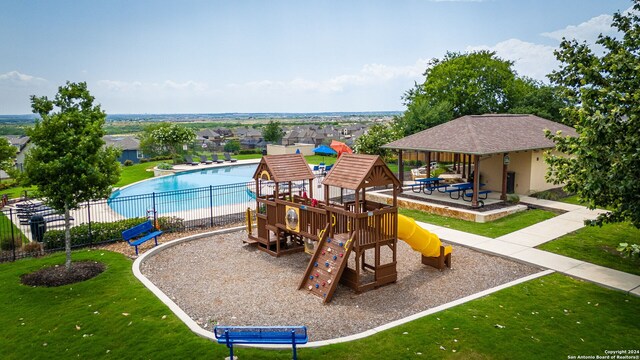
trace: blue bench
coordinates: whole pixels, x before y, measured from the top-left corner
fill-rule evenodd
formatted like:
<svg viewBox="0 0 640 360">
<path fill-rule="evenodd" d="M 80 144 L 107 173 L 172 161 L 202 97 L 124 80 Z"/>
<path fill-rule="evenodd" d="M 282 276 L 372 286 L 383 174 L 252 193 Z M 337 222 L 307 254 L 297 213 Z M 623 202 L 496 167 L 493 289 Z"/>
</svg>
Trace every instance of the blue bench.
<svg viewBox="0 0 640 360">
<path fill-rule="evenodd" d="M 418 183 L 416 184 L 410 184 L 409 186 L 411 187 L 412 191 L 416 193 L 420 193 L 422 190 L 422 184 Z M 417 187 L 417 192 L 416 190 Z"/>
<path fill-rule="evenodd" d="M 288 344 L 292 345 L 293 351 L 293 360 L 297 359 L 296 345 L 301 344 L 306 344 L 308 340 L 307 330 L 306 326 L 267 326 L 263 327 L 245 326 L 214 326 L 214 333 L 219 344 L 225 344 L 230 350 L 230 359 L 234 359 L 233 350 L 233 344 Z"/>
<path fill-rule="evenodd" d="M 150 220 L 123 231 L 122 234 L 123 240 L 127 241 L 129 245 L 135 247 L 136 257 L 138 254 L 138 245 L 139 245 L 151 239 L 155 239 L 155 245 L 158 246 L 157 237 L 163 233 L 163 232 L 159 230 L 155 229 Z"/>
<path fill-rule="evenodd" d="M 478 199 L 487 199 L 489 193 L 491 193 L 491 191 L 489 190 L 482 190 L 477 192 L 478 196 Z M 473 196 L 473 192 L 467 192 L 463 195 L 466 197 L 467 197 L 471 198 Z M 485 195 L 482 197 L 480 196 Z"/>
<path fill-rule="evenodd" d="M 451 189 L 447 189 L 443 192 L 445 193 L 449 193 L 450 198 L 455 200 L 460 199 L 460 192 L 464 192 L 466 190 L 458 188 L 453 188 Z M 453 198 L 453 193 L 457 193 L 457 197 Z"/>
<path fill-rule="evenodd" d="M 428 195 L 429 195 L 433 193 L 433 190 L 437 190 L 438 192 L 445 193 L 449 185 L 447 184 L 441 184 L 437 185 L 428 185 L 423 188 L 423 191 L 426 195 L 428 190 Z M 439 190 L 443 188 L 446 190 Z"/>
</svg>

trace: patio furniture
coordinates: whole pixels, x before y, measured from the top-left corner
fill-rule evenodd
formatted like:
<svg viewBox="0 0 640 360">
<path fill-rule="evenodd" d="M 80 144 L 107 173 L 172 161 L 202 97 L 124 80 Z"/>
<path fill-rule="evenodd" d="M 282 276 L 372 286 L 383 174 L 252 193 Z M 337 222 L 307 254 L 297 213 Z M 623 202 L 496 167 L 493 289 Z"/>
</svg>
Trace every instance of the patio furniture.
<svg viewBox="0 0 640 360">
<path fill-rule="evenodd" d="M 415 186 L 412 186 L 412 192 L 418 192 L 422 191 L 424 193 L 428 195 L 432 194 L 433 190 L 437 190 L 443 193 L 446 191 L 440 189 L 445 189 L 449 186 L 446 184 L 441 184 L 442 179 L 438 177 L 434 177 L 432 178 L 428 178 L 416 179 L 416 183 L 420 184 L 418 191 L 416 191 Z"/>
<path fill-rule="evenodd" d="M 185 164 L 189 164 L 190 165 L 195 166 L 199 164 L 198 162 L 194 162 L 191 156 L 187 155 L 184 156 L 185 162 Z"/>
<path fill-rule="evenodd" d="M 233 158 L 231 158 L 230 154 L 227 152 L 226 152 L 222 155 L 224 155 L 225 161 L 229 162 L 233 162 L 232 163 L 237 161 L 237 159 Z"/>
<path fill-rule="evenodd" d="M 412 180 L 415 181 L 422 178 L 426 178 L 426 173 L 422 173 L 421 174 L 420 169 L 416 168 L 417 169 L 411 169 Z"/>
<path fill-rule="evenodd" d="M 218 164 L 224 163 L 224 161 L 219 159 L 217 154 L 214 153 L 212 156 L 213 163 L 214 162 Z"/>
<path fill-rule="evenodd" d="M 203 164 L 211 164 L 214 163 L 210 160 L 208 160 L 206 155 L 200 155 L 200 162 Z"/>
<path fill-rule="evenodd" d="M 135 252 L 137 257 L 138 253 L 138 246 L 147 241 L 153 239 L 155 240 L 155 245 L 158 246 L 157 237 L 163 233 L 161 230 L 157 230 L 153 225 L 149 219 L 145 222 L 140 224 L 126 230 L 122 231 L 122 238 L 131 246 L 135 246 Z"/>
<path fill-rule="evenodd" d="M 307 328 L 304 326 L 221 326 L 219 325 L 214 327 L 214 334 L 219 344 L 224 344 L 229 348 L 230 354 L 229 359 L 235 359 L 234 355 L 233 344 L 281 344 L 292 345 L 293 355 L 293 360 L 297 359 L 297 350 L 296 346 L 300 344 L 306 344 L 308 341 Z"/>
</svg>

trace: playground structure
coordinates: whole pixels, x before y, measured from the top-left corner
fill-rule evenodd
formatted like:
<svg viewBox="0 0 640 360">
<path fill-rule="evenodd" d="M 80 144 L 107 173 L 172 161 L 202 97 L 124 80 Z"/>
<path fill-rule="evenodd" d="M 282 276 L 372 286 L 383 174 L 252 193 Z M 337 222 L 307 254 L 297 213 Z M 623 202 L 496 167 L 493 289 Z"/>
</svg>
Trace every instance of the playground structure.
<svg viewBox="0 0 640 360">
<path fill-rule="evenodd" d="M 275 257 L 295 252 L 307 251 L 312 257 L 299 287 L 321 297 L 325 303 L 330 301 L 338 281 L 360 293 L 392 283 L 397 280 L 396 260 L 397 242 L 399 235 L 409 243 L 413 249 L 422 253 L 422 263 L 440 268 L 451 265 L 451 247 L 443 247 L 436 236 L 421 228 L 410 219 L 397 214 L 397 195 L 402 189 L 401 184 L 379 156 L 343 153 L 322 182 L 324 189 L 324 201 L 319 201 L 313 198 L 313 182 L 315 178 L 303 156 L 298 154 L 264 156 L 254 173 L 257 229 L 254 236 L 249 209 L 247 214 L 248 242 Z M 366 197 L 368 188 L 391 186 L 394 191 L 391 205 L 368 201 Z M 330 197 L 338 190 L 339 196 Z"/>
</svg>

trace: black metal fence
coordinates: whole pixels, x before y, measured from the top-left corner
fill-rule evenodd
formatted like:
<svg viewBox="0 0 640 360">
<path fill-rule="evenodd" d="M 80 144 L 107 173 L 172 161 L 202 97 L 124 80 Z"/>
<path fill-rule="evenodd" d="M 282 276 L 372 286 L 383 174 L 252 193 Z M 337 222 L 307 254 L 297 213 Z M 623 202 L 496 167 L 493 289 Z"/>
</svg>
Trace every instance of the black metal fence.
<svg viewBox="0 0 640 360">
<path fill-rule="evenodd" d="M 112 198 L 87 202 L 71 212 L 72 220 L 71 235 L 73 248 L 93 246 L 120 241 L 122 231 L 146 220 L 151 220 L 157 227 L 166 232 L 183 231 L 216 227 L 244 221 L 247 207 L 254 207 L 255 182 L 214 186 L 130 196 L 120 196 L 116 193 Z M 26 257 L 39 255 L 64 249 L 64 221 L 59 214 L 51 214 L 51 210 L 39 211 L 37 205 L 28 209 L 11 206 L 5 207 L 0 215 L 0 262 L 11 261 Z M 38 219 L 31 216 L 44 213 L 45 227 L 41 242 L 36 241 L 38 236 Z"/>
</svg>

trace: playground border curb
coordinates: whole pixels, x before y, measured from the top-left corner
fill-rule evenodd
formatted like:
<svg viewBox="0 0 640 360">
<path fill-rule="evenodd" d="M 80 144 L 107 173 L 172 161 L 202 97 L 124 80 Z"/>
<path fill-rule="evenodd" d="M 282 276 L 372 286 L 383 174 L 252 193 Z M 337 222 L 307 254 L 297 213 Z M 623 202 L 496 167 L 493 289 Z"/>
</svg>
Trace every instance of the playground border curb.
<svg viewBox="0 0 640 360">
<path fill-rule="evenodd" d="M 203 328 L 199 325 L 163 292 L 141 273 L 140 266 L 145 260 L 168 248 L 190 241 L 211 236 L 224 234 L 244 230 L 246 226 L 237 227 L 213 231 L 189 236 L 158 245 L 141 255 L 133 262 L 132 269 L 134 276 L 173 312 L 192 332 L 201 337 L 217 342 L 214 333 Z M 360 333 L 333 339 L 310 342 L 296 347 L 300 348 L 312 348 L 358 340 L 412 321 L 468 302 L 507 288 L 554 273 L 554 270 L 544 270 L 534 274 L 461 298 L 391 322 Z M 291 350 L 291 345 L 271 345 L 247 344 L 235 346 L 258 348 Z"/>
</svg>

